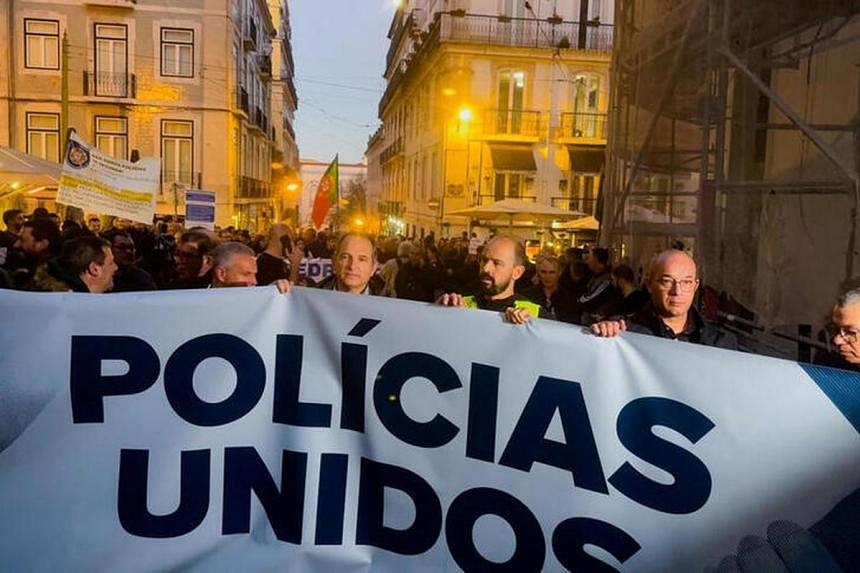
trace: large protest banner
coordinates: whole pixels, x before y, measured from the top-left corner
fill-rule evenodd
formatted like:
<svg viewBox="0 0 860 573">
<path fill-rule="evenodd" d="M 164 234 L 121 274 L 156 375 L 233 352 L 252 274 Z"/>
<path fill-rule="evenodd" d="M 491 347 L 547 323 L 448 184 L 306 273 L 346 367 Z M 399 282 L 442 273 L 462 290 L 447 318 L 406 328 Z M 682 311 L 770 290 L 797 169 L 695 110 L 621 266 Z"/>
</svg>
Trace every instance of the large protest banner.
<svg viewBox="0 0 860 573">
<path fill-rule="evenodd" d="M 57 202 L 93 212 L 116 216 L 147 224 L 152 223 L 155 210 L 156 195 L 160 186 L 160 172 L 161 160 L 157 158 L 144 158 L 135 163 L 114 158 L 91 146 L 74 133 L 71 133 L 64 159 L 62 172 L 58 187 Z"/>
<path fill-rule="evenodd" d="M 297 288 L 285 295 L 263 288 L 106 295 L 0 292 L 0 311 L 15 318 L 15 328 L 0 328 L 0 561 L 4 570 L 61 571 L 330 571 L 549 570 L 698 571 L 735 551 L 739 539 L 783 519 L 810 529 L 839 560 L 839 528 L 856 550 L 857 532 L 846 531 L 844 502 L 860 485 L 860 382 L 849 373 L 631 334 L 603 340 L 544 319 L 521 327 L 504 323 L 499 314 Z"/>
</svg>

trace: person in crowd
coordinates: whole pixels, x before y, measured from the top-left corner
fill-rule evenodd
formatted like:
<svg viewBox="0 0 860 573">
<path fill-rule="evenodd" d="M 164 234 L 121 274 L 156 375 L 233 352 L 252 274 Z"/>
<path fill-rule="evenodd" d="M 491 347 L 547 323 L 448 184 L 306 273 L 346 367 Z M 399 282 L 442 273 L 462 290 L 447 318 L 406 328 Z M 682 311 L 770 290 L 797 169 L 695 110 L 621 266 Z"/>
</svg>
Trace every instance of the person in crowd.
<svg viewBox="0 0 860 573">
<path fill-rule="evenodd" d="M 642 310 L 624 319 L 602 321 L 591 325 L 591 331 L 598 336 L 611 337 L 625 330 L 709 346 L 736 350 L 738 345 L 736 336 L 705 321 L 693 306 L 699 283 L 696 263 L 687 252 L 671 249 L 659 253 L 652 262 L 647 284 L 651 302 Z"/>
<path fill-rule="evenodd" d="M 257 256 L 253 249 L 242 243 L 233 241 L 220 244 L 211 251 L 211 288 L 240 287 L 251 287 L 257 285 Z M 276 279 L 273 283 L 281 293 L 287 293 L 291 286 L 289 281 L 285 279 Z"/>
<path fill-rule="evenodd" d="M 292 240 L 292 233 L 289 227 L 283 224 L 274 224 L 270 229 L 264 251 L 257 256 L 257 284 L 269 284 L 279 279 L 288 279 L 294 284 L 299 282 L 299 268 L 304 255 L 303 251 L 295 246 Z"/>
<path fill-rule="evenodd" d="M 100 218 L 97 216 L 90 216 L 87 221 L 87 227 L 90 232 L 94 235 L 98 235 L 101 231 L 102 226 Z"/>
<path fill-rule="evenodd" d="M 388 297 L 397 298 L 396 285 L 396 278 L 399 271 L 409 260 L 411 254 L 414 247 L 410 241 L 400 241 L 396 248 L 396 255 L 385 262 L 380 268 L 378 274 L 384 281 L 384 286 L 381 294 Z"/>
<path fill-rule="evenodd" d="M 2 216 L 5 227 L 4 231 L 0 232 L 0 267 L 5 267 L 7 259 L 14 259 L 12 252 L 14 246 L 18 239 L 25 220 L 23 211 L 19 209 L 9 209 L 4 211 Z"/>
<path fill-rule="evenodd" d="M 538 280 L 538 284 L 524 291 L 523 295 L 539 305 L 547 318 L 568 322 L 573 321 L 573 301 L 569 292 L 560 285 L 561 263 L 557 257 L 549 255 L 539 255 L 536 260 L 536 276 Z"/>
<path fill-rule="evenodd" d="M 218 244 L 217 236 L 212 232 L 202 228 L 192 228 L 182 234 L 175 250 L 177 278 L 167 288 L 178 289 L 204 288 L 212 283 L 212 265 L 209 255 Z"/>
<path fill-rule="evenodd" d="M 127 231 L 116 229 L 110 229 L 104 234 L 104 238 L 109 241 L 114 260 L 118 268 L 113 278 L 113 287 L 112 292 L 130 292 L 156 290 L 157 287 L 151 275 L 146 271 L 137 266 L 137 261 L 135 245 L 133 238 Z"/>
<path fill-rule="evenodd" d="M 433 302 L 437 268 L 425 255 L 425 250 L 435 248 L 433 245 L 425 242 L 425 244 L 414 243 L 407 260 L 403 263 L 395 279 L 395 288 L 398 298 L 423 302 Z"/>
<path fill-rule="evenodd" d="M 23 256 L 20 260 L 16 260 L 14 267 L 7 265 L 7 271 L 11 274 L 15 288 L 26 289 L 30 287 L 37 268 L 59 253 L 62 243 L 59 229 L 53 221 L 46 217 L 34 218 L 24 223 L 18 240 L 14 246 L 22 252 Z"/>
<path fill-rule="evenodd" d="M 524 264 L 526 259 L 525 250 L 521 242 L 514 237 L 506 235 L 497 235 L 485 244 L 479 259 L 479 288 L 476 294 L 467 296 L 457 293 L 444 293 L 435 302 L 440 305 L 473 308 L 505 312 L 505 319 L 516 324 L 523 324 L 534 318 L 542 315 L 539 305 L 529 300 L 522 295 L 514 292 L 514 286 L 517 279 L 521 277 L 525 269 Z"/>
<path fill-rule="evenodd" d="M 588 282 L 587 291 L 576 300 L 580 310 L 580 324 L 589 325 L 611 314 L 612 309 L 617 306 L 620 296 L 612 283 L 611 276 L 610 255 L 608 249 L 596 247 L 591 249 L 585 259 L 591 276 Z"/>
<path fill-rule="evenodd" d="M 380 295 L 384 286 L 384 280 L 375 274 L 378 266 L 375 243 L 369 235 L 351 232 L 343 235 L 337 243 L 333 261 L 333 274 L 319 283 L 318 288 L 338 291 L 352 294 L 369 295 Z"/>
<path fill-rule="evenodd" d="M 37 268 L 33 281 L 33 290 L 55 292 L 104 293 L 112 288 L 114 275 L 117 270 L 109 240 L 94 236 L 82 236 L 65 242 L 59 256 L 48 260 Z"/>
<path fill-rule="evenodd" d="M 622 297 L 617 308 L 617 311 L 612 314 L 628 315 L 633 314 L 642 310 L 647 305 L 650 298 L 648 292 L 637 284 L 633 270 L 627 265 L 620 265 L 613 267 L 611 272 L 613 284 Z"/>
<path fill-rule="evenodd" d="M 832 313 L 832 322 L 828 330 L 832 341 L 838 352 L 839 358 L 832 365 L 845 369 L 860 370 L 860 288 L 853 288 L 841 295 L 837 301 Z"/>
</svg>

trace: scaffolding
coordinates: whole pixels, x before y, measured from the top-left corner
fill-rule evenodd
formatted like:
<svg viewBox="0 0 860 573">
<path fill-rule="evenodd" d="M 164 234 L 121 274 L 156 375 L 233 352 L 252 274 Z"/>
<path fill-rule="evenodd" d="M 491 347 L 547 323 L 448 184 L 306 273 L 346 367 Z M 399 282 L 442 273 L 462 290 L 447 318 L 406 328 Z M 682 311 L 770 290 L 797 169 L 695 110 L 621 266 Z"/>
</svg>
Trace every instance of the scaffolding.
<svg viewBox="0 0 860 573">
<path fill-rule="evenodd" d="M 860 0 L 617 0 L 606 174 L 603 196 L 600 242 L 636 265 L 643 265 L 654 252 L 680 242 L 694 251 L 704 281 L 753 310 L 758 320 L 768 323 L 821 323 L 820 315 L 831 306 L 837 289 L 857 273 L 857 228 L 860 206 L 860 133 L 857 119 L 860 78 L 856 70 L 836 84 L 832 94 L 809 103 L 822 87 L 814 75 L 836 74 L 833 54 L 860 53 Z M 790 261 L 802 236 L 789 236 L 796 220 L 812 225 L 801 232 L 817 238 L 822 252 L 832 256 L 832 272 L 823 277 L 818 261 Z M 829 282 L 817 289 L 801 288 L 799 293 L 786 292 L 774 279 L 786 268 L 790 279 L 805 275 Z M 804 308 L 803 298 L 815 300 Z"/>
</svg>

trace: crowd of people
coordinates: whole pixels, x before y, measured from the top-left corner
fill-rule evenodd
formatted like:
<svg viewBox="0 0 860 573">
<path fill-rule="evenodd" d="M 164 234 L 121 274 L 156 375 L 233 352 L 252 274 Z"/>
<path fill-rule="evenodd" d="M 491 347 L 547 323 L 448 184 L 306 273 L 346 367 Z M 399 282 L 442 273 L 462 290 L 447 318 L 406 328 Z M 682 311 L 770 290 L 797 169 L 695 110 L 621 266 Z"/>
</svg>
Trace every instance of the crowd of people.
<svg viewBox="0 0 860 573">
<path fill-rule="evenodd" d="M 0 288 L 40 291 L 66 291 L 94 293 L 275 285 L 280 292 L 289 292 L 291 284 L 501 312 L 512 323 L 521 324 L 537 318 L 583 325 L 596 335 L 610 337 L 626 330 L 728 349 L 738 349 L 737 336 L 703 317 L 695 305 L 701 286 L 696 263 L 687 251 L 674 247 L 656 255 L 647 268 L 635 270 L 624 264 L 612 264 L 610 251 L 603 248 L 570 248 L 560 255 L 542 251 L 530 262 L 522 242 L 512 235 L 497 235 L 484 242 L 473 233 L 437 239 L 432 235 L 412 241 L 401 236 L 376 237 L 354 232 L 335 234 L 310 228 L 297 233 L 285 224 L 273 224 L 265 236 L 231 228 L 214 231 L 200 227 L 187 229 L 162 221 L 150 226 L 117 219 L 104 229 L 100 217 L 90 216 L 84 225 L 37 208 L 30 216 L 13 208 L 2 213 L 5 230 L 0 233 Z M 860 289 L 849 290 L 836 302 L 828 334 L 836 352 L 820 358 L 823 363 L 853 369 L 860 367 Z M 331 259 L 333 273 L 317 282 L 300 272 L 305 259 Z"/>
</svg>

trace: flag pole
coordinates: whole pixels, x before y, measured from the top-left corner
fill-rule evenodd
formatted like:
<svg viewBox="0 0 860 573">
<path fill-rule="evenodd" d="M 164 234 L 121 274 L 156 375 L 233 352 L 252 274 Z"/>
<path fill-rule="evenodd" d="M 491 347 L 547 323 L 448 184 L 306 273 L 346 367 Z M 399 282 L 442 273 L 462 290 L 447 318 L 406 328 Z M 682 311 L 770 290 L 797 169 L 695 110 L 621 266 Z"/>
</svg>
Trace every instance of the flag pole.
<svg viewBox="0 0 860 573">
<path fill-rule="evenodd" d="M 339 165 L 339 154 L 336 154 L 335 159 L 335 163 L 337 176 L 336 197 L 336 222 L 334 231 L 337 233 L 341 222 L 340 219 L 340 211 L 341 213 L 340 204 L 340 188 Z"/>
</svg>

